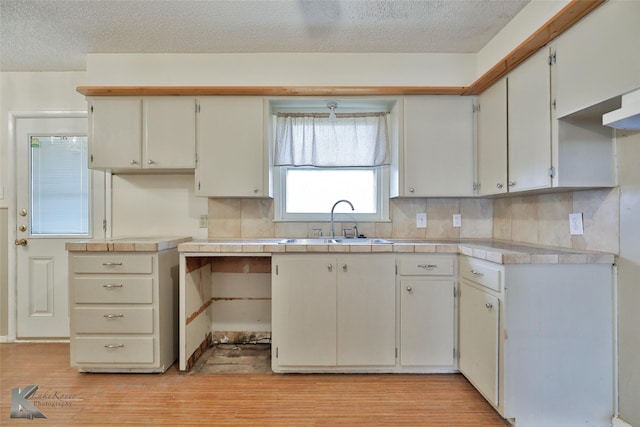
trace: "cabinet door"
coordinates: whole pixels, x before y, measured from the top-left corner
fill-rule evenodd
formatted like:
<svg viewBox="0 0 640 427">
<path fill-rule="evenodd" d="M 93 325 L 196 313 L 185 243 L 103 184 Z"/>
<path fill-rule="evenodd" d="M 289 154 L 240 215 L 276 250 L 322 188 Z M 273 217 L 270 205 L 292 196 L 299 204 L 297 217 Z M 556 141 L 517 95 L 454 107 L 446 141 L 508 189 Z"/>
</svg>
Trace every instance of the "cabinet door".
<svg viewBox="0 0 640 427">
<path fill-rule="evenodd" d="M 454 327 L 455 323 L 454 310 L 454 280 L 428 280 L 420 278 L 409 279 L 405 278 L 400 281 L 400 344 L 400 358 L 402 366 L 427 366 L 450 367 L 454 366 L 454 342 L 455 336 Z"/>
<path fill-rule="evenodd" d="M 272 332 L 277 354 L 277 364 L 284 366 L 336 366 L 336 280 L 335 257 L 319 255 L 305 256 L 286 255 L 273 257 L 272 290 L 272 313 L 273 317 Z"/>
<path fill-rule="evenodd" d="M 154 97 L 144 99 L 145 131 L 146 129 L 143 162 L 145 168 L 178 168 L 191 169 L 195 168 L 195 143 L 196 139 L 195 130 L 195 99 L 187 97 Z"/>
<path fill-rule="evenodd" d="M 407 96 L 404 101 L 404 175 L 403 196 L 423 197 L 428 196 L 473 196 L 474 169 L 473 146 L 473 97 L 449 96 Z"/>
<path fill-rule="evenodd" d="M 265 164 L 263 133 L 263 99 L 256 97 L 212 97 L 199 99 L 200 108 L 197 119 L 197 142 L 198 162 L 196 170 L 196 194 L 200 196 L 221 197 L 261 197 L 267 195 L 264 176 Z"/>
<path fill-rule="evenodd" d="M 116 168 L 137 169 L 142 168 L 142 100 L 138 98 L 95 98 L 90 101 L 90 163 L 89 168 L 104 169 Z"/>
<path fill-rule="evenodd" d="M 551 165 L 551 97 L 550 71 L 548 61 L 548 49 L 542 49 L 517 67 L 508 77 L 508 170 L 510 191 L 521 191 L 551 187 L 551 179 L 549 172 Z"/>
<path fill-rule="evenodd" d="M 498 366 L 499 344 L 499 300 L 495 297 L 463 282 L 460 286 L 461 292 L 459 306 L 459 342 L 460 348 L 459 369 L 493 405 L 498 405 Z"/>
<path fill-rule="evenodd" d="M 479 96 L 478 129 L 477 152 L 479 195 L 488 195 L 506 193 L 508 188 L 507 183 L 507 88 L 506 79 L 501 79 Z"/>
<path fill-rule="evenodd" d="M 338 328 L 337 345 L 337 365 L 360 365 L 391 366 L 395 364 L 395 257 L 391 255 L 354 255 L 338 257 L 337 320 Z"/>
<path fill-rule="evenodd" d="M 557 47 L 557 117 L 561 117 L 599 103 L 628 92 L 640 87 L 640 55 L 637 54 L 640 37 L 640 26 L 637 21 L 640 14 L 640 1 L 611 1 L 603 4 L 595 11 L 582 19 L 556 39 Z"/>
</svg>

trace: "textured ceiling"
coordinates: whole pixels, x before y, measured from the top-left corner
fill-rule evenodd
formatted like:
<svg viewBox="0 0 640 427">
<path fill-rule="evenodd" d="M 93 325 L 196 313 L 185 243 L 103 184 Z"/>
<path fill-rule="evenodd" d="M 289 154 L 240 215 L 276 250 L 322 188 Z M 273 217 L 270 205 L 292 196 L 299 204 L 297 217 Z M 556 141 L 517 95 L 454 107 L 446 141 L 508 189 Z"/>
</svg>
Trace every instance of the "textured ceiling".
<svg viewBox="0 0 640 427">
<path fill-rule="evenodd" d="M 86 53 L 170 53 L 277 52 L 430 52 L 476 53 L 527 4 L 530 0 L 195 0 L 0 0 L 0 71 L 43 71 L 84 70 Z"/>
</svg>

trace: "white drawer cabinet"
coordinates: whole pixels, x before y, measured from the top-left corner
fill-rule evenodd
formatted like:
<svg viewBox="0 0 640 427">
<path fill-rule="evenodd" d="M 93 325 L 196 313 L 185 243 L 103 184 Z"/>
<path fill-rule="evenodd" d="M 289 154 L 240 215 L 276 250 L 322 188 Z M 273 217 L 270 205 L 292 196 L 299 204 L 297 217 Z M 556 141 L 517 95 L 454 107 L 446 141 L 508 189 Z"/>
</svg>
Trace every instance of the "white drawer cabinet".
<svg viewBox="0 0 640 427">
<path fill-rule="evenodd" d="M 456 338 L 455 293 L 456 255 L 426 255 L 408 254 L 398 256 L 398 284 L 400 320 L 399 333 L 400 365 L 407 370 L 422 372 L 454 372 L 456 367 L 455 346 Z"/>
<path fill-rule="evenodd" d="M 82 372 L 163 372 L 174 363 L 177 353 L 177 277 L 172 277 L 171 270 L 177 269 L 178 257 L 176 249 L 155 252 L 69 252 L 71 327 L 71 365 Z"/>
</svg>

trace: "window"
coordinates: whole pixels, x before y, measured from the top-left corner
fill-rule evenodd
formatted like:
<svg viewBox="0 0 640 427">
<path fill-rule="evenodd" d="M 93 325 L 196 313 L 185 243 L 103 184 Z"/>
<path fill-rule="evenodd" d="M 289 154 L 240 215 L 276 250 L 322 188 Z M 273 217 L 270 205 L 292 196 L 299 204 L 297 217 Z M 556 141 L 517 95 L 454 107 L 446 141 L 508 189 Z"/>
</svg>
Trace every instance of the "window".
<svg viewBox="0 0 640 427">
<path fill-rule="evenodd" d="M 367 112 L 339 114 L 329 118 L 327 113 L 315 113 L 293 112 L 276 114 L 274 118 L 275 129 L 274 176 L 275 216 L 276 220 L 297 221 L 327 221 L 330 217 L 330 212 L 336 201 L 346 199 L 354 205 L 354 211 L 346 202 L 335 207 L 335 219 L 341 221 L 388 221 L 389 167 L 390 159 L 387 126 L 387 112 Z"/>
<path fill-rule="evenodd" d="M 89 174 L 87 156 L 87 136 L 30 136 L 31 202 L 31 235 L 78 235 L 85 236 L 89 235 Z"/>
<path fill-rule="evenodd" d="M 342 221 L 381 221 L 388 220 L 388 166 L 362 168 L 333 168 L 289 167 L 276 167 L 276 219 L 291 221 L 324 221 L 329 220 L 329 215 L 332 207 L 335 202 L 342 199 L 350 200 L 356 210 L 352 211 L 347 203 L 338 204 L 335 210 L 335 219 Z"/>
</svg>

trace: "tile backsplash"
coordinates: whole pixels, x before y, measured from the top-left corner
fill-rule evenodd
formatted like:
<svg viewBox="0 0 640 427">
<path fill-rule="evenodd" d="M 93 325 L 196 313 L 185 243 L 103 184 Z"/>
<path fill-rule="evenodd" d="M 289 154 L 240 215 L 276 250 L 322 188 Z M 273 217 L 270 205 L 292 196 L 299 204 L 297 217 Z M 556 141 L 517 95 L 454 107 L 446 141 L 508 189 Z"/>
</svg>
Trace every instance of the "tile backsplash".
<svg viewBox="0 0 640 427">
<path fill-rule="evenodd" d="M 390 222 L 357 222 L 359 233 L 372 237 L 407 239 L 434 239 L 489 238 L 537 244 L 619 253 L 619 188 L 613 188 L 489 199 L 481 198 L 403 198 L 390 200 Z M 319 233 L 313 229 L 321 228 L 325 237 L 329 235 L 329 222 L 274 222 L 273 199 L 216 199 L 208 200 L 208 238 L 316 237 Z M 571 236 L 569 232 L 569 215 L 573 212 L 583 212 L 584 236 Z M 426 212 L 428 220 L 427 228 L 416 228 L 416 213 Z M 452 214 L 461 214 L 461 227 L 453 227 Z M 352 227 L 351 221 L 335 224 L 336 233 L 344 227 Z"/>
</svg>

